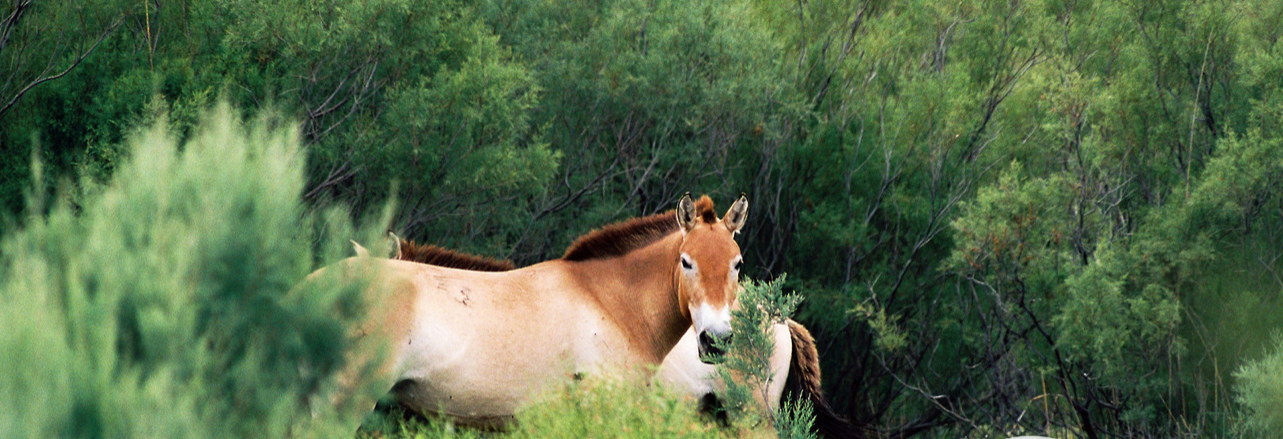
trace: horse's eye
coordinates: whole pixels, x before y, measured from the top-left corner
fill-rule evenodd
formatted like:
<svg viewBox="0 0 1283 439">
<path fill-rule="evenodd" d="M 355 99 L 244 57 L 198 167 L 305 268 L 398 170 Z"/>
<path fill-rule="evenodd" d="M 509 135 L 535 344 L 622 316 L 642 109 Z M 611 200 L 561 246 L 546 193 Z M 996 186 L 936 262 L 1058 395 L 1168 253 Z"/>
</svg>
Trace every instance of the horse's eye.
<svg viewBox="0 0 1283 439">
<path fill-rule="evenodd" d="M 686 270 L 690 270 L 694 268 L 693 267 L 691 263 L 683 256 L 681 259 L 681 264 L 682 268 Z"/>
</svg>

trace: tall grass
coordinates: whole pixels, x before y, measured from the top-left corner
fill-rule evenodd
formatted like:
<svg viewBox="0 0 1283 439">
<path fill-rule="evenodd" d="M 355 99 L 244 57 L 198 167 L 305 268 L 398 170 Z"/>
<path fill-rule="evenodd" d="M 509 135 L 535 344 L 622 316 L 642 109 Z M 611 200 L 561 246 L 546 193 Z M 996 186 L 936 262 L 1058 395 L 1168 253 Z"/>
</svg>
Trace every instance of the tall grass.
<svg viewBox="0 0 1283 439">
<path fill-rule="evenodd" d="M 696 412 L 692 404 L 661 388 L 640 386 L 633 383 L 605 378 L 595 378 L 570 384 L 519 414 L 515 430 L 511 432 L 511 437 L 518 439 L 553 438 L 674 438 L 707 439 L 732 437 L 733 431 L 723 430 L 701 418 Z"/>
<path fill-rule="evenodd" d="M 599 438 L 641 439 L 646 438 L 704 439 L 774 437 L 773 431 L 761 428 L 723 427 L 697 412 L 694 403 L 671 391 L 658 386 L 640 386 L 634 381 L 609 377 L 595 376 L 568 383 L 542 395 L 516 415 L 516 420 L 503 431 L 485 432 L 453 427 L 444 419 L 405 418 L 396 410 L 365 425 L 360 438 L 449 439 L 467 439 L 484 437 L 509 439 L 562 438 L 568 439 Z"/>
<path fill-rule="evenodd" d="M 138 133 L 128 141 L 129 156 L 109 182 L 73 205 L 66 196 L 51 201 L 34 194 L 21 229 L 6 236 L 0 247 L 0 438 L 90 437 L 285 437 L 338 432 L 351 422 L 333 417 L 311 418 L 308 399 L 330 387 L 352 341 L 346 328 L 362 314 L 361 282 L 319 281 L 295 288 L 316 266 L 341 256 L 356 231 L 340 212 L 308 213 L 301 201 L 304 165 L 296 129 L 267 118 L 244 122 L 225 105 L 210 112 L 189 140 L 180 143 L 162 121 Z"/>
</svg>

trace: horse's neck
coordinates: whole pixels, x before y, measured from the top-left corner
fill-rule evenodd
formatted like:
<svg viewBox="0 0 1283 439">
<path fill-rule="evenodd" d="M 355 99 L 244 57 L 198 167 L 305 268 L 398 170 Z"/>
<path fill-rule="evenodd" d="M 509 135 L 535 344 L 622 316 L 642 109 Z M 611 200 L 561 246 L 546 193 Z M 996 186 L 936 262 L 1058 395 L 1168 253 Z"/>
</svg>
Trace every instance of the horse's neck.
<svg viewBox="0 0 1283 439">
<path fill-rule="evenodd" d="M 679 301 L 675 273 L 682 236 L 679 232 L 619 257 L 587 261 L 576 264 L 590 289 L 607 314 L 629 338 L 649 363 L 659 364 L 691 325 L 690 316 L 683 312 Z"/>
</svg>

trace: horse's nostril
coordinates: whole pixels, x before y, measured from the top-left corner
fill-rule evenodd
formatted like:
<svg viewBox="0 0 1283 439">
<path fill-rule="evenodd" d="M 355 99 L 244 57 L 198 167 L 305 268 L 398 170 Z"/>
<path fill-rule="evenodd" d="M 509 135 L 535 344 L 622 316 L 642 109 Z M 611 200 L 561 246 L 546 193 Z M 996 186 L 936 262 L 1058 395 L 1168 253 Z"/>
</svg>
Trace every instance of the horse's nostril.
<svg viewBox="0 0 1283 439">
<path fill-rule="evenodd" d="M 705 331 L 698 334 L 698 349 L 701 361 L 707 364 L 714 364 L 718 362 L 720 358 L 728 354 L 724 346 L 719 340 L 724 340 L 729 341 L 729 334 L 726 336 L 718 336 Z"/>
<path fill-rule="evenodd" d="M 702 346 L 710 351 L 721 351 L 723 350 L 718 348 L 719 344 L 728 343 L 732 342 L 732 334 L 728 334 L 720 336 L 712 334 L 707 331 L 699 333 L 699 341 Z"/>
</svg>

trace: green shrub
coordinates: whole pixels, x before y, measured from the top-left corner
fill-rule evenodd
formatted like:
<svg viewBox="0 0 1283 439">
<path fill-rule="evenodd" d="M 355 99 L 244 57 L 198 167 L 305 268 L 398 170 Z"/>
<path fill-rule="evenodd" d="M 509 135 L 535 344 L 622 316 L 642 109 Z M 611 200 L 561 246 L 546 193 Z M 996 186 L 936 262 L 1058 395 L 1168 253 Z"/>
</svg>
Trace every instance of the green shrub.
<svg viewBox="0 0 1283 439">
<path fill-rule="evenodd" d="M 725 433 L 701 419 L 690 404 L 658 387 L 644 387 L 620 380 L 592 378 L 569 384 L 540 402 L 532 405 L 518 415 L 517 424 L 510 438 L 713 438 L 724 437 Z"/>
<path fill-rule="evenodd" d="M 1283 336 L 1275 334 L 1272 351 L 1260 360 L 1249 362 L 1239 369 L 1235 374 L 1237 381 L 1237 401 L 1243 405 L 1245 414 L 1244 424 L 1250 430 L 1259 433 L 1261 437 L 1272 437 L 1283 430 Z"/>
<path fill-rule="evenodd" d="M 310 282 L 306 288 L 294 287 L 322 262 L 336 259 L 346 251 L 353 229 L 339 212 L 307 213 L 300 200 L 305 180 L 297 130 L 268 117 L 246 124 L 226 106 L 219 106 L 181 147 L 163 122 L 137 134 L 126 146 L 130 156 L 106 186 L 90 190 L 82 206 L 59 200 L 46 210 L 45 201 L 33 195 L 24 228 L 8 235 L 0 250 L 0 437 L 180 437 L 237 436 L 276 437 L 333 431 L 347 424 L 338 419 L 309 417 L 308 398 L 330 386 L 351 342 L 347 327 L 362 314 L 361 282 Z"/>
<path fill-rule="evenodd" d="M 812 429 L 815 419 L 812 403 L 808 400 L 788 400 L 782 401 L 776 413 L 775 424 L 776 433 L 780 439 L 817 439 L 817 435 Z"/>
<path fill-rule="evenodd" d="M 811 428 L 814 418 L 811 405 L 807 402 L 781 401 L 775 413 L 764 413 L 754 398 L 768 400 L 767 389 L 772 381 L 787 379 L 782 376 L 772 376 L 770 360 L 775 348 L 772 325 L 783 322 L 790 317 L 802 300 L 800 295 L 783 293 L 783 286 L 786 276 L 782 275 L 774 281 L 763 282 L 747 279 L 741 281 L 742 289 L 738 297 L 740 307 L 732 312 L 732 341 L 726 346 L 727 354 L 717 368 L 725 389 L 718 396 L 729 419 L 743 426 L 757 426 L 762 420 L 775 429 L 779 438 L 814 438 Z"/>
</svg>

